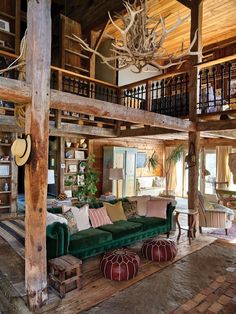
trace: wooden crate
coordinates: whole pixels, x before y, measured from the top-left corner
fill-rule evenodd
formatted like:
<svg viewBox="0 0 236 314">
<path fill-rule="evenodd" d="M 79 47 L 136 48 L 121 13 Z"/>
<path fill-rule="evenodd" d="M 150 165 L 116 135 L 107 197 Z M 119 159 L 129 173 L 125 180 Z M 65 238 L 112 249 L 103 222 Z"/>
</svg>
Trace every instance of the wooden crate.
<svg viewBox="0 0 236 314">
<path fill-rule="evenodd" d="M 66 293 L 72 290 L 76 289 L 80 290 L 82 287 L 82 280 L 81 267 L 82 261 L 79 259 L 70 255 L 66 255 L 60 257 L 49 260 L 50 273 L 49 274 L 49 282 L 52 287 L 57 290 L 62 298 L 64 297 Z"/>
</svg>

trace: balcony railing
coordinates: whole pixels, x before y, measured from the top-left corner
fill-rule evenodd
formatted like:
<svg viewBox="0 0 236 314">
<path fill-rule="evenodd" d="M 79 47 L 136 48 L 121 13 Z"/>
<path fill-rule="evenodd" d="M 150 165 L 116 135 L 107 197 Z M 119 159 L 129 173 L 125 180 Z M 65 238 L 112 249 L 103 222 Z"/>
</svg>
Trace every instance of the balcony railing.
<svg viewBox="0 0 236 314">
<path fill-rule="evenodd" d="M 154 77 L 147 80 L 136 83 L 131 84 L 121 87 L 121 104 L 125 105 L 125 106 L 149 111 L 171 116 L 180 117 L 187 116 L 189 104 L 188 103 L 188 74 L 180 72 L 182 73 L 169 74 L 165 74 Z"/>
<path fill-rule="evenodd" d="M 220 112 L 225 111 L 232 110 L 236 109 L 236 55 L 231 56 L 216 60 L 213 62 L 204 63 L 199 66 L 200 67 L 198 80 L 199 82 L 199 98 L 197 106 L 197 110 L 198 114 L 203 114 Z"/>
<path fill-rule="evenodd" d="M 97 99 L 122 105 L 139 110 L 144 110 L 158 113 L 170 116 L 187 118 L 189 113 L 189 84 L 188 73 L 182 72 L 172 73 L 159 75 L 145 80 L 119 87 L 102 81 L 81 75 L 67 70 L 52 66 L 51 69 L 51 88 L 78 95 L 85 97 Z M 197 114 L 208 114 L 236 109 L 236 55 L 231 56 L 213 61 L 196 65 L 199 69 L 199 75 L 198 79 L 199 87 L 197 109 Z M 0 68 L 4 68 L 10 64 L 17 56 L 0 50 Z M 17 69 L 12 71 L 2 74 L 7 77 L 17 79 L 18 75 Z M 4 106 L 8 110 L 12 110 L 14 104 L 2 102 L 0 106 Z M 71 115 L 73 114 L 65 111 L 65 115 Z"/>
</svg>

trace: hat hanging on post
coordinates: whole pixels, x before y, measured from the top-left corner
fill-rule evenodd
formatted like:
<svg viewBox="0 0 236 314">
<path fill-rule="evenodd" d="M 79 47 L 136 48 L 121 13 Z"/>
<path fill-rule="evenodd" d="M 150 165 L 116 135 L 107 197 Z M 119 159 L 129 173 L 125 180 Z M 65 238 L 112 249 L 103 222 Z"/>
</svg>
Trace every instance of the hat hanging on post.
<svg viewBox="0 0 236 314">
<path fill-rule="evenodd" d="M 24 139 L 19 138 L 14 141 L 11 147 L 11 150 L 12 154 L 14 157 L 15 162 L 17 166 L 22 166 L 26 164 L 29 160 L 30 155 L 31 151 L 31 137 L 28 133 Z"/>
</svg>

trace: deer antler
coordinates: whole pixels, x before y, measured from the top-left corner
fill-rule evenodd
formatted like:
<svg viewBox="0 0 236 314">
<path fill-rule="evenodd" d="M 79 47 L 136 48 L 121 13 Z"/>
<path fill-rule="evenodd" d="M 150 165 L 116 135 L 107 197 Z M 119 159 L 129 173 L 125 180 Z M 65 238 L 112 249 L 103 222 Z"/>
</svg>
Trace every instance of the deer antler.
<svg viewBox="0 0 236 314">
<path fill-rule="evenodd" d="M 123 29 L 116 24 L 108 11 L 109 20 L 119 33 L 121 38 L 116 40 L 112 45 L 111 51 L 115 56 L 107 57 L 89 47 L 87 43 L 78 37 L 74 35 L 78 40 L 83 49 L 95 54 L 101 58 L 103 63 L 104 63 L 114 70 L 118 70 L 126 68 L 132 65 L 136 67 L 138 72 L 142 71 L 143 67 L 150 63 L 160 69 L 164 69 L 174 65 L 183 64 L 183 57 L 190 55 L 198 55 L 202 53 L 202 51 L 191 52 L 191 51 L 197 39 L 197 31 L 195 34 L 194 38 L 190 44 L 189 48 L 184 51 L 181 49 L 170 55 L 167 53 L 165 48 L 163 48 L 163 44 L 169 34 L 171 33 L 186 21 L 190 17 L 188 16 L 183 18 L 179 17 L 176 22 L 171 28 L 167 29 L 165 24 L 165 20 L 161 17 L 156 21 L 153 17 L 148 17 L 147 6 L 147 0 L 139 0 L 139 9 L 137 4 L 137 0 L 135 0 L 133 4 L 131 4 L 127 1 L 123 2 L 127 12 L 127 16 L 116 15 L 117 18 L 121 19 L 124 26 Z M 154 60 L 168 60 L 168 64 L 162 65 Z M 118 66 L 114 66 L 112 63 L 116 62 L 119 61 Z"/>
</svg>

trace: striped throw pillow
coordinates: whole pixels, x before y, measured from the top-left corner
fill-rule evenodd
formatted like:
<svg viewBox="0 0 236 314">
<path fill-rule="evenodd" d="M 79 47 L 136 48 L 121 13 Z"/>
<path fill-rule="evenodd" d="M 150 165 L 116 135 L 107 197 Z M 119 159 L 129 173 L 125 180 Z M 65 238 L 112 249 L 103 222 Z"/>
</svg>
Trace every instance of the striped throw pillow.
<svg viewBox="0 0 236 314">
<path fill-rule="evenodd" d="M 96 228 L 103 225 L 109 224 L 113 224 L 108 215 L 105 207 L 102 207 L 98 208 L 91 208 L 87 211 L 89 211 L 89 217 L 93 228 Z"/>
</svg>

